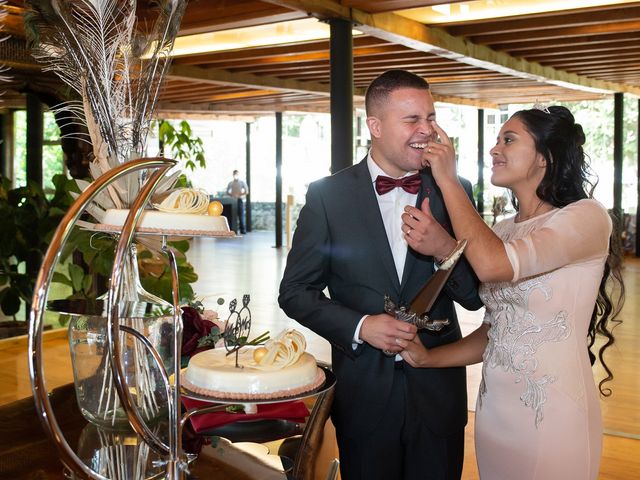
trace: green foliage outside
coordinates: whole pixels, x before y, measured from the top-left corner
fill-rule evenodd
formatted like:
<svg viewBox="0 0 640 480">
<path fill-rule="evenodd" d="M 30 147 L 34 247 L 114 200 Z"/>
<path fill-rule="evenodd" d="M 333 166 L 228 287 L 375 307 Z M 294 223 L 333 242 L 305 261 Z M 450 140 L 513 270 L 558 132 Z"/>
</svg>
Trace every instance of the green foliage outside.
<svg viewBox="0 0 640 480">
<path fill-rule="evenodd" d="M 576 102 L 562 102 L 552 103 L 567 107 L 582 126 L 586 136 L 585 151 L 589 157 L 591 168 L 598 181 L 598 185 L 595 192 L 595 197 L 607 206 L 613 206 L 613 160 L 614 106 L 613 96 L 605 100 Z M 637 201 L 637 191 L 636 184 L 637 180 L 638 118 L 638 100 L 627 95 L 624 97 L 623 116 L 623 182 L 622 201 L 623 209 L 627 212 L 631 211 L 635 212 Z M 517 106 L 520 108 L 530 108 L 530 106 Z"/>
<path fill-rule="evenodd" d="M 63 153 L 59 145 L 60 131 L 52 112 L 44 112 L 44 136 L 43 159 L 43 175 L 44 191 L 50 194 L 55 188 L 53 178 L 55 174 L 64 173 L 64 166 Z M 26 185 L 26 111 L 19 110 L 14 113 L 14 137 L 16 141 L 14 153 L 14 185 Z"/>
<path fill-rule="evenodd" d="M 206 164 L 204 148 L 202 139 L 198 137 L 194 137 L 190 126 L 188 122 L 183 120 L 178 123 L 177 128 L 172 122 L 165 120 L 161 120 L 157 122 L 159 137 L 164 155 L 169 157 L 178 161 L 181 167 L 193 171 L 198 167 L 205 168 Z"/>
</svg>

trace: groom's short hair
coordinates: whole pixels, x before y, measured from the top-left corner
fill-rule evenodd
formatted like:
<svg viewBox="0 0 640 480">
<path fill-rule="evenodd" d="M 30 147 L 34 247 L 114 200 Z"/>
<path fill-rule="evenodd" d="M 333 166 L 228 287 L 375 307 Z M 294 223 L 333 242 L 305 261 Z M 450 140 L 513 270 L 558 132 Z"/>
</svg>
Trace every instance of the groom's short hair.
<svg viewBox="0 0 640 480">
<path fill-rule="evenodd" d="M 405 88 L 409 88 L 429 90 L 429 84 L 424 78 L 405 70 L 388 70 L 373 80 L 367 89 L 365 96 L 365 107 L 367 115 L 375 115 L 376 108 L 386 100 L 391 92 L 398 89 Z"/>
</svg>

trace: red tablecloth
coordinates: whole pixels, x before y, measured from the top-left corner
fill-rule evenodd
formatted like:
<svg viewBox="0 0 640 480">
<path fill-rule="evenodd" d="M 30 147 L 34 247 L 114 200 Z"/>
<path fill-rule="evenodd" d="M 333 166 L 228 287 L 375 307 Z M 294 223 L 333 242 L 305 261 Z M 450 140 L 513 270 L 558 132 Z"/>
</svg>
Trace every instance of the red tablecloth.
<svg viewBox="0 0 640 480">
<path fill-rule="evenodd" d="M 190 418 L 194 430 L 198 433 L 216 428 L 232 422 L 265 419 L 278 419 L 291 421 L 301 423 L 305 422 L 310 412 L 306 405 L 300 399 L 295 401 L 266 404 L 258 404 L 256 413 L 252 414 L 248 414 L 241 412 L 237 413 L 219 412 L 208 413 L 200 415 L 195 415 Z M 183 397 L 182 402 L 187 409 L 191 409 L 197 407 L 211 405 L 210 403 Z"/>
</svg>

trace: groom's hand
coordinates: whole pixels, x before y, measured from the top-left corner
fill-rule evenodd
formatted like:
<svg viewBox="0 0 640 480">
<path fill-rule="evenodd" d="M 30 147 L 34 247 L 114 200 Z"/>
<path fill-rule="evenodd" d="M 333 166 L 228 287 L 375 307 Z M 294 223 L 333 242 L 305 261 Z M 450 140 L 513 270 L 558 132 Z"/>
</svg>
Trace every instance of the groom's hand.
<svg viewBox="0 0 640 480">
<path fill-rule="evenodd" d="M 415 336 L 417 332 L 416 326 L 397 320 L 386 313 L 375 315 L 370 315 L 363 321 L 360 332 L 360 339 L 366 342 L 373 347 L 395 353 L 398 353 L 403 350 L 402 346 L 411 341 Z"/>
</svg>

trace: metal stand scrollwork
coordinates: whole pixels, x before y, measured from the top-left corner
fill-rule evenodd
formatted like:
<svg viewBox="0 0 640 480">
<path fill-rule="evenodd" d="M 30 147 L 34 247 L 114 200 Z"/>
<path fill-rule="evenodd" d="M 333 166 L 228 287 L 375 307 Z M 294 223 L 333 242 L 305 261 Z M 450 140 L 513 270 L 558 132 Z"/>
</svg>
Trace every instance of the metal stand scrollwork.
<svg viewBox="0 0 640 480">
<path fill-rule="evenodd" d="M 94 181 L 74 202 L 56 230 L 43 260 L 35 285 L 29 324 L 29 369 L 35 406 L 45 431 L 54 443 L 61 461 L 77 478 L 109 480 L 88 467 L 68 444 L 57 421 L 48 395 L 43 366 L 42 339 L 47 299 L 55 268 L 60 258 L 62 250 L 78 220 L 92 200 L 118 178 L 139 170 L 156 169 L 146 181 L 132 205 L 122 229 L 115 254 L 108 297 L 107 311 L 109 348 L 115 386 L 122 405 L 133 428 L 149 447 L 163 456 L 166 468 L 165 477 L 170 480 L 181 480 L 186 478 L 186 458 L 181 446 L 180 395 L 180 359 L 182 328 L 181 312 L 178 302 L 178 281 L 176 260 L 163 235 L 163 251 L 169 258 L 172 276 L 174 379 L 173 387 L 159 354 L 144 335 L 119 323 L 124 258 L 129 252 L 144 207 L 159 183 L 176 162 L 172 160 L 159 157 L 133 160 L 110 170 Z M 130 334 L 143 345 L 160 370 L 168 404 L 170 426 L 167 444 L 147 425 L 138 411 L 125 380 L 120 331 Z"/>
</svg>

